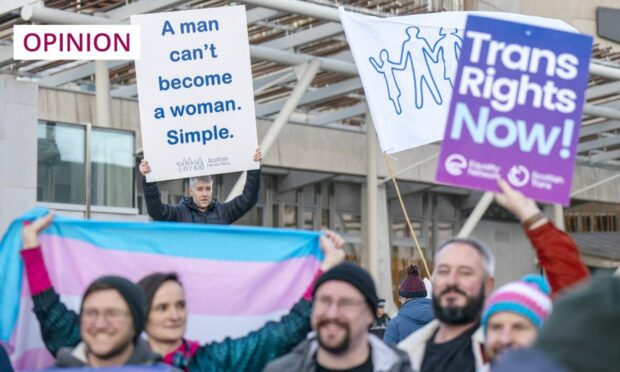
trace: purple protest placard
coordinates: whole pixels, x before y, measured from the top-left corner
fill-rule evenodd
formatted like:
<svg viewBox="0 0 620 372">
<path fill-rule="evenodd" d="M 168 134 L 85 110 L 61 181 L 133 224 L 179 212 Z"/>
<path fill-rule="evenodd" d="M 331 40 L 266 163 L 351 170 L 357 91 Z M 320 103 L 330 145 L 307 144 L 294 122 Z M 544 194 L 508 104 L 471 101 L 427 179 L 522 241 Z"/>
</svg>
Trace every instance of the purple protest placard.
<svg viewBox="0 0 620 372">
<path fill-rule="evenodd" d="M 436 180 L 442 183 L 489 191 L 499 191 L 496 178 L 503 177 L 515 188 L 532 198 L 541 201 L 569 205 L 570 192 L 583 105 L 588 78 L 588 69 L 592 40 L 589 36 L 476 16 L 468 16 L 459 64 L 437 171 Z"/>
</svg>

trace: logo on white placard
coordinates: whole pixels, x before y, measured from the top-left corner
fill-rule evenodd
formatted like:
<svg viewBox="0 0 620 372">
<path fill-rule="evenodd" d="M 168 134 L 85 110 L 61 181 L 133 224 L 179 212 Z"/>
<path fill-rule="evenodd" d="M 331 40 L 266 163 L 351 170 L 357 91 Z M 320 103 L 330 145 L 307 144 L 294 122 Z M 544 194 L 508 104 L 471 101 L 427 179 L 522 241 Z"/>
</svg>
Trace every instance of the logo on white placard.
<svg viewBox="0 0 620 372">
<path fill-rule="evenodd" d="M 515 187 L 521 187 L 525 185 L 529 182 L 530 176 L 530 172 L 525 166 L 521 165 L 515 165 L 511 167 L 511 168 L 507 176 L 508 181 Z"/>
<path fill-rule="evenodd" d="M 467 162 L 466 158 L 462 155 L 458 154 L 452 154 L 446 158 L 445 163 L 445 168 L 447 172 L 451 175 L 456 176 L 461 176 L 464 172 L 467 167 Z"/>
</svg>

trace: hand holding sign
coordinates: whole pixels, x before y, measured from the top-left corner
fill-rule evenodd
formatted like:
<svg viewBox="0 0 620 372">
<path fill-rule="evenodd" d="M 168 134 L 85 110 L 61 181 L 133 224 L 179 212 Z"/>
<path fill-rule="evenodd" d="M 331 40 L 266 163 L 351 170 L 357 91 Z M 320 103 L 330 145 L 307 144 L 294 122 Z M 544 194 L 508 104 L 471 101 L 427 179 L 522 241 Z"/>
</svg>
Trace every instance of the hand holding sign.
<svg viewBox="0 0 620 372">
<path fill-rule="evenodd" d="M 498 185 L 502 192 L 495 194 L 495 199 L 498 204 L 511 212 L 522 222 L 526 221 L 537 214 L 542 213 L 534 200 L 527 197 L 520 192 L 512 188 L 509 183 L 502 179 L 498 179 Z"/>
<path fill-rule="evenodd" d="M 142 159 L 140 164 L 139 166 L 139 170 L 142 175 L 143 176 L 145 176 L 152 171 L 151 170 L 149 163 L 144 159 Z"/>
<path fill-rule="evenodd" d="M 261 162 L 263 157 L 262 154 L 261 148 L 259 147 L 257 147 L 254 154 L 253 160 L 256 162 Z"/>
</svg>

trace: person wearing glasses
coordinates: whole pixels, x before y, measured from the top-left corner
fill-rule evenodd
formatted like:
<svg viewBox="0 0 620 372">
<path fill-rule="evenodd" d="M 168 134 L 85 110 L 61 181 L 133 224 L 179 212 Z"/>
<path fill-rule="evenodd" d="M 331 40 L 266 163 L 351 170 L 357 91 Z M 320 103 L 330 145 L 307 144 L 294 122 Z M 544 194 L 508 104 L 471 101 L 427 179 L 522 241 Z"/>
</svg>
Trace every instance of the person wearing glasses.
<svg viewBox="0 0 620 372">
<path fill-rule="evenodd" d="M 306 336 L 310 329 L 311 296 L 314 283 L 321 275 L 344 260 L 343 239 L 336 233 L 327 230 L 320 238 L 320 246 L 324 257 L 314 279 L 301 299 L 279 321 L 272 321 L 243 337 L 202 345 L 184 338 L 188 314 L 185 308 L 185 295 L 181 283 L 175 274 L 157 273 L 145 277 L 136 285 L 123 278 L 107 276 L 94 282 L 86 292 L 79 315 L 67 309 L 52 286 L 44 262 L 38 236 L 51 222 L 54 216 L 50 213 L 25 226 L 22 231 L 23 247 L 21 252 L 34 305 L 34 311 L 40 323 L 42 337 L 46 347 L 57 359 L 58 366 L 113 366 L 146 364 L 161 361 L 183 370 L 200 371 L 260 371 L 269 361 L 287 353 Z M 94 285 L 104 279 L 106 285 L 113 281 L 114 286 L 92 289 Z M 142 330 L 146 331 L 148 341 L 140 337 Z M 146 358 L 142 359 L 134 355 L 139 351 Z"/>
<path fill-rule="evenodd" d="M 324 273 L 317 281 L 314 290 L 311 323 L 314 333 L 289 353 L 267 365 L 264 372 L 286 372 L 293 371 L 302 372 L 345 371 L 366 372 L 379 371 L 400 372 L 411 371 L 409 359 L 406 353 L 384 343 L 381 339 L 369 332 L 370 327 L 375 319 L 378 302 L 375 286 L 370 274 L 356 264 L 345 262 Z"/>
</svg>

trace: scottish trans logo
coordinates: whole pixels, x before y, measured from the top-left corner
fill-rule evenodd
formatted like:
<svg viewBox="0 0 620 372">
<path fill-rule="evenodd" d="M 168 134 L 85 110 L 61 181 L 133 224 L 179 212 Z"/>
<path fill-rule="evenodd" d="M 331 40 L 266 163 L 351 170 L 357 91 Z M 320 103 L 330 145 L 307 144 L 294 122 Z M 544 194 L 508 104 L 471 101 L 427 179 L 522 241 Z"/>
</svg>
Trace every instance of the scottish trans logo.
<svg viewBox="0 0 620 372">
<path fill-rule="evenodd" d="M 403 39 L 399 55 L 392 55 L 385 49 L 380 50 L 377 57 L 370 57 L 369 61 L 376 73 L 381 75 L 384 81 L 386 89 L 386 99 L 390 101 L 396 114 L 401 115 L 403 111 L 403 106 L 421 109 L 430 104 L 441 105 L 449 101 L 454 83 L 454 78 L 462 44 L 462 38 L 458 29 L 439 28 L 437 32 L 433 27 L 432 33 L 423 35 L 419 27 L 409 26 L 403 33 Z M 402 96 L 411 97 L 414 102 L 402 102 Z M 403 90 L 414 90 L 408 93 Z"/>
</svg>

